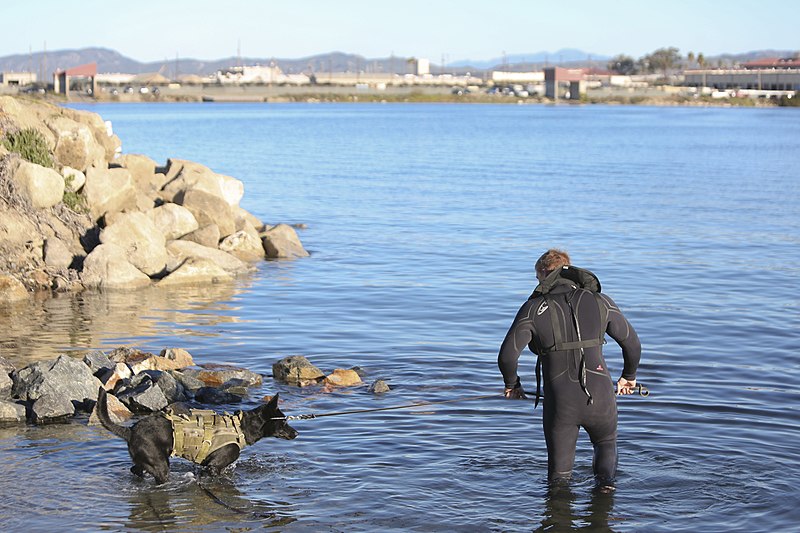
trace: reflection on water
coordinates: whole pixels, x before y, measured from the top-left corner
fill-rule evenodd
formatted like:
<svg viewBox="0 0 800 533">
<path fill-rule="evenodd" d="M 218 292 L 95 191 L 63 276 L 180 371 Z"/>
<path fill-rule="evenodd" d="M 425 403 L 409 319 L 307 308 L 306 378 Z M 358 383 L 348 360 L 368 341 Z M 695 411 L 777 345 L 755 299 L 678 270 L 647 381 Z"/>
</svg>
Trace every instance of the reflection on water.
<svg viewBox="0 0 800 533">
<path fill-rule="evenodd" d="M 545 507 L 541 523 L 534 531 L 539 532 L 588 531 L 597 533 L 614 530 L 609 523 L 614 501 L 614 491 L 594 490 L 590 492 L 589 501 L 584 510 L 579 506 L 578 495 L 568 484 L 558 484 L 549 488 L 545 500 Z"/>
<path fill-rule="evenodd" d="M 154 336 L 164 337 L 166 327 L 176 338 L 186 334 L 201 336 L 215 336 L 215 325 L 240 322 L 238 296 L 249 289 L 252 279 L 245 277 L 234 281 L 198 286 L 160 288 L 155 286 L 134 292 L 116 291 L 85 291 L 79 294 L 59 294 L 51 298 L 34 298 L 27 302 L 7 307 L 0 307 L 0 320 L 7 328 L 0 345 L 0 354 L 19 367 L 38 360 L 49 360 L 66 351 L 79 355 L 92 349 L 113 349 L 119 345 L 134 342 L 141 345 Z"/>
</svg>

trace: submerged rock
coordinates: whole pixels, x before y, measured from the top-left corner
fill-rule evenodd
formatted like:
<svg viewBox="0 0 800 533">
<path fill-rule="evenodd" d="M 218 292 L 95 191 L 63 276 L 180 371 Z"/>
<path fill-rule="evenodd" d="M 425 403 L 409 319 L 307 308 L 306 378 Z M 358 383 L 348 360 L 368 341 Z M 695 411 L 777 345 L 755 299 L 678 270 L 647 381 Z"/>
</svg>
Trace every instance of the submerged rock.
<svg viewBox="0 0 800 533">
<path fill-rule="evenodd" d="M 286 357 L 273 364 L 273 376 L 277 380 L 296 385 L 305 386 L 316 383 L 325 378 L 325 374 L 318 368 L 311 363 L 306 357 L 297 355 Z"/>
<path fill-rule="evenodd" d="M 372 393 L 377 394 L 388 392 L 391 390 L 390 386 L 383 380 L 375 380 L 370 386 L 368 390 Z"/>
<path fill-rule="evenodd" d="M 188 368 L 183 370 L 183 374 L 194 378 L 204 383 L 205 386 L 213 387 L 221 389 L 229 389 L 233 387 L 249 387 L 260 386 L 262 383 L 262 376 L 249 370 L 231 365 L 217 364 L 204 364 L 197 368 Z"/>
<path fill-rule="evenodd" d="M 327 385 L 343 387 L 359 385 L 362 381 L 358 373 L 352 369 L 335 369 L 332 373 L 325 377 L 324 383 Z"/>
</svg>

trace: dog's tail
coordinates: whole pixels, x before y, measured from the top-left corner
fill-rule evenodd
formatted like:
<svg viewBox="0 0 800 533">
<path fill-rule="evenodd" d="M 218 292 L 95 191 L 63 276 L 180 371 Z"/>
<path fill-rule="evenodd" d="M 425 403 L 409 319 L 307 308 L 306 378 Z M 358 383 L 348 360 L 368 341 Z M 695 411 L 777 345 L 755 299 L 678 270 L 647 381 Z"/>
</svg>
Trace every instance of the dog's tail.
<svg viewBox="0 0 800 533">
<path fill-rule="evenodd" d="M 100 387 L 96 411 L 102 426 L 117 436 L 127 441 L 130 441 L 131 432 L 130 428 L 117 424 L 109 418 L 107 403 L 107 391 L 102 387 Z"/>
</svg>

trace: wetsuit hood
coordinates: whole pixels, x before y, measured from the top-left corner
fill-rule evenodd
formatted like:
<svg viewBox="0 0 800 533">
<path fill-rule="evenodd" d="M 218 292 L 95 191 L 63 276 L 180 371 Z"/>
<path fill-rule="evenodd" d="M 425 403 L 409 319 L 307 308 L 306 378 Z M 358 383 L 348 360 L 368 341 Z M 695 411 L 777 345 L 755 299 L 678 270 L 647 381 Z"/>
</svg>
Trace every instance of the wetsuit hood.
<svg viewBox="0 0 800 533">
<path fill-rule="evenodd" d="M 554 270 L 536 287 L 530 298 L 534 298 L 552 292 L 556 287 L 567 285 L 586 289 L 593 292 L 601 292 L 601 285 L 596 275 L 588 270 L 572 266 L 564 266 L 559 269 Z"/>
</svg>

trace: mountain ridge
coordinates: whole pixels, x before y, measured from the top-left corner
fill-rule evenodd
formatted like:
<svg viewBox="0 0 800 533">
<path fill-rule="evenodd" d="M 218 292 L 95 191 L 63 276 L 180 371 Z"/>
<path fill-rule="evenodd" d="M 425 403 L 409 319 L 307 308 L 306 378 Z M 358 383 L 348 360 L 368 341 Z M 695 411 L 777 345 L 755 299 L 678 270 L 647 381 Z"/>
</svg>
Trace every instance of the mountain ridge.
<svg viewBox="0 0 800 533">
<path fill-rule="evenodd" d="M 158 72 L 167 77 L 176 78 L 181 75 L 193 75 L 206 76 L 237 65 L 262 65 L 277 64 L 285 73 L 314 72 L 351 72 L 384 73 L 393 72 L 399 74 L 411 73 L 410 62 L 415 58 L 400 56 L 393 56 L 386 58 L 367 58 L 361 55 L 336 51 L 299 58 L 227 57 L 211 60 L 178 57 L 154 62 L 141 62 L 126 56 L 115 50 L 102 47 L 85 48 L 18 54 L 0 57 L 0 71 L 13 72 L 30 71 L 49 79 L 54 71 L 88 63 L 97 62 L 99 73 L 122 73 L 137 74 Z M 554 52 L 542 51 L 530 54 L 509 54 L 502 57 L 480 61 L 467 59 L 448 62 L 444 65 L 431 63 L 431 73 L 458 73 L 494 70 L 514 70 L 521 71 L 556 65 L 576 67 L 605 65 L 610 57 L 574 49 L 561 49 Z M 782 57 L 793 55 L 793 51 L 769 50 L 760 50 L 736 54 L 724 54 L 706 57 L 706 61 L 712 64 L 718 61 L 734 63 L 767 57 Z"/>
</svg>

